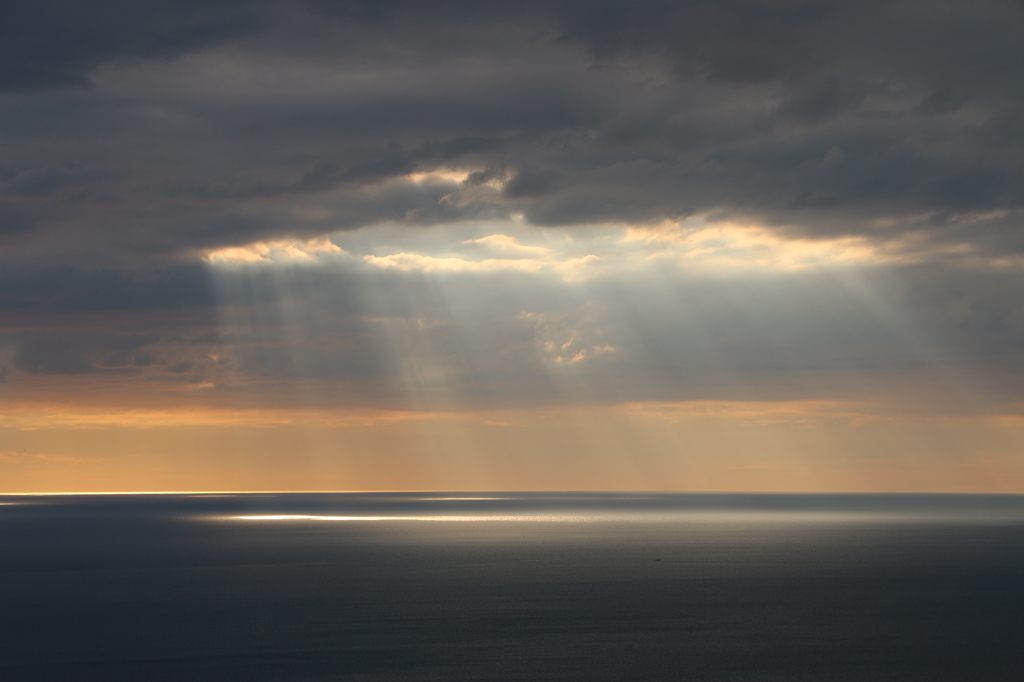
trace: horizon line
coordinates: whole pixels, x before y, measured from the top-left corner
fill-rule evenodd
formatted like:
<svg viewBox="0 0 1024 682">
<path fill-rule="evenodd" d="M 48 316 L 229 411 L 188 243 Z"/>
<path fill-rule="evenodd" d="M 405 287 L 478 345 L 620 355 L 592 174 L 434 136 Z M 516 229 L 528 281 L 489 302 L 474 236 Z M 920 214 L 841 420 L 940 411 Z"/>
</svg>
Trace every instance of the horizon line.
<svg viewBox="0 0 1024 682">
<path fill-rule="evenodd" d="M 916 491 L 775 491 L 723 490 L 719 491 L 598 489 L 555 490 L 412 489 L 392 490 L 203 490 L 181 491 L 92 491 L 64 492 L 0 492 L 0 497 L 19 496 L 92 496 L 171 495 L 238 495 L 271 494 L 424 494 L 438 493 L 459 494 L 481 493 L 554 494 L 594 494 L 598 493 L 666 495 L 673 494 L 698 495 L 832 495 L 836 496 L 871 495 L 885 496 L 906 495 L 981 496 L 1024 496 L 1024 491 L 1012 492 Z"/>
</svg>

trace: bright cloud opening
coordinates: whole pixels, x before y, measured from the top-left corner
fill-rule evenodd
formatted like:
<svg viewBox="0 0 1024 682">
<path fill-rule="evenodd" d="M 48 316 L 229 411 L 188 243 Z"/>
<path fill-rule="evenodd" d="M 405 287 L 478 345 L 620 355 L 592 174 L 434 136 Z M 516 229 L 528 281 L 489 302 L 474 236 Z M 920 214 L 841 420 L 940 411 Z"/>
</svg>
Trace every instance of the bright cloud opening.
<svg viewBox="0 0 1024 682">
<path fill-rule="evenodd" d="M 222 265 L 286 263 L 314 263 L 320 256 L 344 254 L 344 250 L 332 243 L 327 236 L 304 240 L 279 240 L 255 243 L 238 247 L 226 247 L 207 251 L 202 258 L 208 263 Z"/>
</svg>

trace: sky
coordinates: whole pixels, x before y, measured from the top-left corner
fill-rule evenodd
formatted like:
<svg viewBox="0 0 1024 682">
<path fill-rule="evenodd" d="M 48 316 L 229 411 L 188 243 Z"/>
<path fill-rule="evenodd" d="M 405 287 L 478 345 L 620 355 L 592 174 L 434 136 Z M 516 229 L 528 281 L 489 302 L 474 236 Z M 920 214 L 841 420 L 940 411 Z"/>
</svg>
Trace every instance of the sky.
<svg viewBox="0 0 1024 682">
<path fill-rule="evenodd" d="M 1024 492 L 1024 17 L 1024 3 L 1005 0 L 435 1 L 10 0 L 0 10 L 0 492 L 283 490 L 620 490 L 854 492 Z"/>
</svg>

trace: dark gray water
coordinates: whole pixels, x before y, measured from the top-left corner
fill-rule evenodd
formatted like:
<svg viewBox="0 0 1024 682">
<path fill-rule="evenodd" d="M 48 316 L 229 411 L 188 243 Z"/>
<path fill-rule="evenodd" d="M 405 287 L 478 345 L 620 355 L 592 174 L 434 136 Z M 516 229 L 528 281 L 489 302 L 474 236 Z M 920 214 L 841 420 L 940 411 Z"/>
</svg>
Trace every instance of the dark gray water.
<svg viewBox="0 0 1024 682">
<path fill-rule="evenodd" d="M 737 680 L 1020 680 L 1024 662 L 1024 496 L 823 496 L 480 493 L 474 494 L 352 494 L 188 496 L 1 497 L 0 518 L 0 680 L 23 680 Z"/>
</svg>

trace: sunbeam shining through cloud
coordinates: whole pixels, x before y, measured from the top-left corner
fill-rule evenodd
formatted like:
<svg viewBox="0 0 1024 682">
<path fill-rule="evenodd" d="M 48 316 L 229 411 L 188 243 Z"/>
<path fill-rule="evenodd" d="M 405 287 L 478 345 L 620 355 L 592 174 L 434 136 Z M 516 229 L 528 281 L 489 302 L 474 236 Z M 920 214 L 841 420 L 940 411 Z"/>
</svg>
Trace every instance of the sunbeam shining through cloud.
<svg viewBox="0 0 1024 682">
<path fill-rule="evenodd" d="M 1023 485 L 1021 369 L 1024 263 L 1021 253 L 1020 81 L 1012 65 L 1024 16 L 1014 3 L 883 3 L 872 10 L 824 1 L 774 3 L 534 3 L 421 6 L 404 2 L 213 4 L 208 11 L 170 0 L 148 14 L 113 12 L 111 22 L 66 7 L 15 12 L 8 70 L 0 69 L 0 106 L 6 155 L 0 166 L 0 488 L 11 491 L 190 489 L 558 489 L 1019 491 Z M 66 20 L 67 49 L 56 47 L 45 26 Z"/>
</svg>

